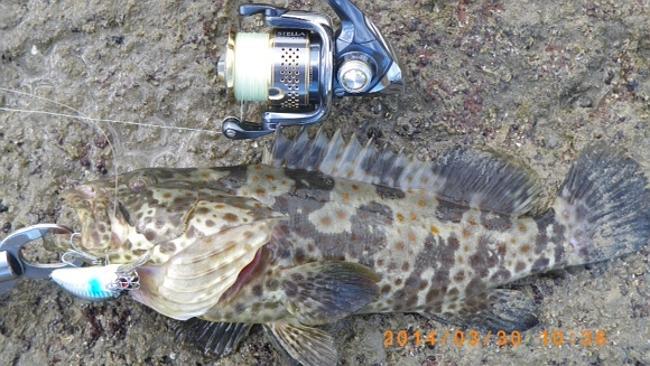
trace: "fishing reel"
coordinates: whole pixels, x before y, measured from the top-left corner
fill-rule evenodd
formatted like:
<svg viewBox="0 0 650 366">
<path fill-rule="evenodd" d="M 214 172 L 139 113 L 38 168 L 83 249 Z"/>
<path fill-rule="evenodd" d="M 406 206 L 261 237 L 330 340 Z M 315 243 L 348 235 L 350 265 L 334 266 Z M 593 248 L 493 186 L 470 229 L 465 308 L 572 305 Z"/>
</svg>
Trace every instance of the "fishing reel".
<svg viewBox="0 0 650 366">
<path fill-rule="evenodd" d="M 402 73 L 394 52 L 373 23 L 354 5 L 348 0 L 327 0 L 340 19 L 340 28 L 335 32 L 329 17 L 313 12 L 290 10 L 263 4 L 252 4 L 240 5 L 239 16 L 246 17 L 261 14 L 270 31 L 262 33 L 238 33 L 229 37 L 226 51 L 217 64 L 218 75 L 225 80 L 228 88 L 233 89 L 236 99 L 242 102 L 267 102 L 270 109 L 263 114 L 261 123 L 242 121 L 235 117 L 228 117 L 223 122 L 222 130 L 225 136 L 231 139 L 254 139 L 270 134 L 280 126 L 309 125 L 322 121 L 328 114 L 333 97 L 358 96 L 401 89 L 403 85 Z"/>
</svg>

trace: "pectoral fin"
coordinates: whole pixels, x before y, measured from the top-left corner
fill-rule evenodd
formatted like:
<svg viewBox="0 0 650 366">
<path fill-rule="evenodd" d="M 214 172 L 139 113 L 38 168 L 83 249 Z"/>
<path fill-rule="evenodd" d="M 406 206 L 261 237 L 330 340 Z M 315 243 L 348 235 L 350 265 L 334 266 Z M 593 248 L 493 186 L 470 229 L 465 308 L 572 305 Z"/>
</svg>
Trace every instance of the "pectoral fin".
<svg viewBox="0 0 650 366">
<path fill-rule="evenodd" d="M 218 234 L 194 239 L 194 243 L 177 254 L 162 265 L 146 264 L 135 269 L 139 275 L 141 285 L 139 289 L 131 292 L 134 299 L 169 317 L 179 320 L 185 320 L 203 315 L 211 308 L 217 304 L 221 297 L 236 281 L 241 271 L 255 259 L 257 251 L 270 240 L 272 230 L 278 219 L 267 219 L 223 230 Z"/>
<path fill-rule="evenodd" d="M 302 324 L 315 325 L 329 323 L 341 319 L 357 311 L 377 298 L 379 291 L 376 283 L 379 279 L 378 275 L 366 266 L 350 262 L 333 261 L 322 263 L 309 263 L 286 270 L 283 274 L 281 284 L 286 298 L 287 308 Z"/>
<path fill-rule="evenodd" d="M 295 324 L 286 322 L 277 322 L 264 326 L 276 345 L 287 353 L 291 358 L 305 366 L 336 365 L 338 357 L 333 338 L 327 333 L 320 329 L 299 324 Z"/>
<path fill-rule="evenodd" d="M 234 323 L 214 322 L 197 318 L 193 318 L 189 320 L 181 323 L 177 329 L 176 334 L 177 340 L 183 343 L 194 345 L 203 350 L 205 354 L 209 353 L 218 358 L 227 356 L 236 351 L 243 339 L 245 339 L 253 325 L 242 323 Z"/>
</svg>

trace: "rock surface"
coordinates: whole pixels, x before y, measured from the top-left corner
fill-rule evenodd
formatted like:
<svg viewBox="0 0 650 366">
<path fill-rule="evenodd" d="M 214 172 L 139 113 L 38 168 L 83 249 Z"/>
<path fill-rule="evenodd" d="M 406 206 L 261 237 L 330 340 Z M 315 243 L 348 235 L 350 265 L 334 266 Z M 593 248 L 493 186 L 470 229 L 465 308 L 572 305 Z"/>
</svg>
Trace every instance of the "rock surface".
<svg viewBox="0 0 650 366">
<path fill-rule="evenodd" d="M 650 175 L 650 4 L 649 0 L 518 1 L 360 0 L 355 3 L 373 19 L 400 56 L 408 84 L 403 95 L 338 100 L 325 128 L 331 132 L 340 127 L 346 136 L 355 133 L 364 141 L 373 136 L 376 144 L 406 151 L 422 159 L 431 159 L 449 147 L 459 145 L 487 146 L 507 151 L 530 163 L 539 173 L 551 197 L 580 149 L 596 140 L 626 147 Z M 217 56 L 222 52 L 239 3 L 231 1 L 34 1 L 2 0 L 0 4 L 0 107 L 216 131 L 223 116 L 240 113 L 240 107 L 213 72 Z M 384 348 L 384 330 L 456 331 L 452 328 L 415 315 L 373 315 L 347 319 L 333 325 L 343 365 L 585 364 L 650 364 L 650 254 L 648 250 L 613 261 L 534 277 L 515 285 L 534 296 L 541 306 L 540 325 L 524 334 L 527 341 L 519 347 L 437 345 Z M 262 146 L 270 141 L 234 143 L 213 132 L 175 130 L 101 122 L 91 123 L 55 115 L 0 111 L 0 226 L 4 232 L 39 222 L 75 223 L 72 214 L 60 203 L 59 192 L 77 182 L 139 167 L 221 166 L 260 161 Z M 0 365 L 215 364 L 213 358 L 174 342 L 175 323 L 125 297 L 113 302 L 88 303 L 72 298 L 50 283 L 24 281 L 0 302 Z M 283 362 L 258 328 L 234 355 L 215 363 L 221 365 L 265 365 Z M 568 344 L 571 333 L 604 330 L 608 344 L 589 347 Z M 559 329 L 566 334 L 565 346 L 543 346 L 540 333 Z M 289 2 L 289 7 L 330 12 L 324 2 L 298 0 Z M 259 116 L 260 106 L 251 106 L 246 115 Z"/>
</svg>

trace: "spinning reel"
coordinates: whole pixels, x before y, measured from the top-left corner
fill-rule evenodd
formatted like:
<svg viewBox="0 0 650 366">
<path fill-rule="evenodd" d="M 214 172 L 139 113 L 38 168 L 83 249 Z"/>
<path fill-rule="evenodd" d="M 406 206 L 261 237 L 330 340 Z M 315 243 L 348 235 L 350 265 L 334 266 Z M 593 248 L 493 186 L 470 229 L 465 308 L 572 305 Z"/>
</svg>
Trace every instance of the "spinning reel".
<svg viewBox="0 0 650 366">
<path fill-rule="evenodd" d="M 231 139 L 254 139 L 270 134 L 280 126 L 307 125 L 318 123 L 327 116 L 333 96 L 359 96 L 401 89 L 403 84 L 401 68 L 393 51 L 374 24 L 354 5 L 348 0 L 327 0 L 341 20 L 341 27 L 335 33 L 329 17 L 311 12 L 290 10 L 263 4 L 248 4 L 240 6 L 239 13 L 243 18 L 261 14 L 270 30 L 264 33 L 240 33 L 230 36 L 225 55 L 220 58 L 217 67 L 218 75 L 225 80 L 228 88 L 233 89 L 236 99 L 242 102 L 267 102 L 270 109 L 263 114 L 261 123 L 242 121 L 234 116 L 224 119 L 222 130 L 225 136 Z"/>
</svg>

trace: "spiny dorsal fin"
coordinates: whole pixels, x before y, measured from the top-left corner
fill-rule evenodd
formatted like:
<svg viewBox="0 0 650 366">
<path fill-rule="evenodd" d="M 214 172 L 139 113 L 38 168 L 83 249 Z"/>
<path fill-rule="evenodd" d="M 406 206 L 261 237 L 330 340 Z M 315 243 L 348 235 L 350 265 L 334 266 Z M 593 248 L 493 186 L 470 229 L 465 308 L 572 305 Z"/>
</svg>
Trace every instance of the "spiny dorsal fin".
<svg viewBox="0 0 650 366">
<path fill-rule="evenodd" d="M 321 128 L 313 139 L 309 139 L 307 129 L 303 129 L 294 140 L 289 139 L 279 130 L 271 155 L 272 166 L 318 171 L 331 176 L 399 189 L 424 189 L 444 199 L 454 203 L 509 215 L 518 216 L 540 207 L 540 194 L 542 190 L 535 174 L 511 158 L 498 154 L 468 149 L 455 149 L 445 154 L 436 162 L 423 162 L 401 153 L 394 153 L 388 149 L 379 150 L 370 143 L 363 147 L 354 136 L 346 143 L 338 129 L 330 140 Z"/>
</svg>

